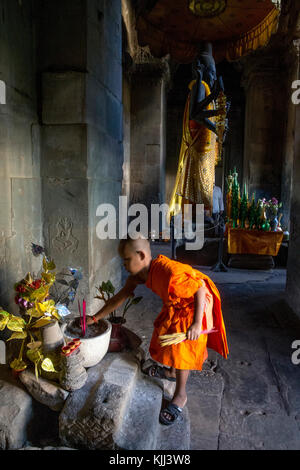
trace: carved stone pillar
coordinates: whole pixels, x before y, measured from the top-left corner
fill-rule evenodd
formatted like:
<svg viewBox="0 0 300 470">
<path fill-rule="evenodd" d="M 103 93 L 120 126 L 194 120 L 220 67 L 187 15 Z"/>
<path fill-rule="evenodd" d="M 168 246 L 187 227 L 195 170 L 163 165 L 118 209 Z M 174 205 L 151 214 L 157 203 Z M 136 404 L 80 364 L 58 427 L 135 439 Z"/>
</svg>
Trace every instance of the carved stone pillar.
<svg viewBox="0 0 300 470">
<path fill-rule="evenodd" d="M 112 204 L 118 217 L 119 198 L 121 194 L 123 153 L 122 140 L 122 74 L 121 51 L 121 8 L 118 0 L 78 2 L 62 2 L 53 0 L 44 2 L 42 46 L 43 57 L 42 70 L 42 162 L 44 231 L 46 247 L 60 269 L 64 267 L 82 267 L 84 276 L 79 286 L 79 299 L 86 298 L 89 315 L 102 305 L 94 298 L 96 285 L 109 279 L 119 288 L 121 278 L 120 260 L 117 249 L 118 240 L 102 240 L 97 237 L 96 227 L 100 219 L 96 214 L 97 208 L 101 203 Z"/>
<path fill-rule="evenodd" d="M 141 202 L 147 205 L 149 210 L 152 203 L 163 203 L 165 200 L 165 153 L 166 137 L 165 124 L 166 114 L 165 95 L 167 76 L 167 65 L 162 60 L 151 63 L 136 64 L 133 69 L 131 75 L 131 122 L 130 145 L 131 149 L 130 172 L 130 202 Z"/>
<path fill-rule="evenodd" d="M 300 318 L 300 307 L 299 303 L 300 289 L 299 285 L 300 273 L 300 259 L 299 255 L 300 249 L 300 170 L 300 104 L 293 104 L 295 111 L 295 117 L 293 131 L 294 135 L 293 158 L 291 199 L 290 216 L 290 236 L 288 257 L 287 272 L 286 298 L 289 305 Z M 298 39 L 296 44 L 298 73 L 297 71 L 297 79 L 300 80 L 300 55 L 299 53 L 300 39 Z"/>
<path fill-rule="evenodd" d="M 142 203 L 147 205 L 149 217 L 151 213 L 151 204 L 160 204 L 165 202 L 165 169 L 166 147 L 166 89 L 170 80 L 170 71 L 168 58 L 157 59 L 152 56 L 147 46 L 139 47 L 136 28 L 136 13 L 130 1 L 122 0 L 122 14 L 127 33 L 125 39 L 128 62 L 124 70 L 123 87 L 125 101 L 123 121 L 124 125 L 124 150 L 123 183 L 123 194 L 129 194 L 129 204 Z"/>
<path fill-rule="evenodd" d="M 243 175 L 250 195 L 255 192 L 257 198 L 265 197 L 269 198 L 273 196 L 280 198 L 281 190 L 281 179 L 283 148 L 283 140 L 285 125 L 286 90 L 284 86 L 284 77 L 276 62 L 276 58 L 269 55 L 261 58 L 257 57 L 246 61 L 244 72 L 243 83 L 245 89 L 246 99 Z"/>
<path fill-rule="evenodd" d="M 292 87 L 293 82 L 298 79 L 299 73 L 299 40 L 293 42 L 287 47 L 282 55 L 283 62 L 285 73 L 285 79 L 283 85 L 286 91 L 286 104 L 282 112 L 286 112 L 284 144 L 283 153 L 281 185 L 281 196 L 283 217 L 281 221 L 283 226 L 289 230 L 290 230 L 290 213 L 293 182 L 294 150 L 295 128 L 295 121 L 296 107 L 291 98 L 294 91 Z"/>
</svg>

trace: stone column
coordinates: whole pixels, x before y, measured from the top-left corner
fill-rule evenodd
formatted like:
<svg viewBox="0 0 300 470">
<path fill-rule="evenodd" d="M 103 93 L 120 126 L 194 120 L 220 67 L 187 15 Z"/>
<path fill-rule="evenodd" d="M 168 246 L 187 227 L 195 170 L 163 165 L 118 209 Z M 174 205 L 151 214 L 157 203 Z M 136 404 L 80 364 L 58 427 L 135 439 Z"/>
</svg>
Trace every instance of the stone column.
<svg viewBox="0 0 300 470">
<path fill-rule="evenodd" d="M 246 61 L 245 66 L 243 83 L 245 87 L 246 97 L 245 130 L 243 174 L 249 193 L 249 198 L 254 191 L 257 198 L 265 197 L 270 198 L 274 196 L 280 199 L 281 193 L 281 180 L 283 149 L 283 140 L 286 116 L 284 111 L 286 102 L 286 91 L 284 86 L 283 75 L 278 65 L 278 59 L 270 54 L 261 57 L 256 56 Z"/>
<path fill-rule="evenodd" d="M 286 112 L 284 146 L 282 166 L 281 188 L 282 214 L 281 225 L 290 231 L 290 215 L 293 180 L 294 150 L 295 128 L 295 119 L 296 107 L 291 98 L 292 94 L 295 90 L 291 88 L 293 82 L 298 79 L 299 73 L 299 40 L 286 47 L 282 56 L 285 73 L 284 87 L 286 91 L 286 104 L 284 110 Z"/>
<path fill-rule="evenodd" d="M 166 101 L 165 92 L 166 88 L 168 67 L 165 61 L 156 60 L 151 63 L 144 63 L 135 65 L 131 74 L 131 129 L 130 150 L 130 202 L 140 202 L 146 205 L 149 211 L 151 204 L 160 204 L 165 202 L 165 161 L 166 133 L 165 129 L 166 109 Z"/>
<path fill-rule="evenodd" d="M 1 3 L 0 78 L 5 85 L 5 100 L 1 100 L 0 109 L 0 305 L 15 314 L 18 310 L 14 302 L 14 284 L 30 271 L 38 272 L 40 265 L 39 260 L 33 257 L 31 250 L 31 242 L 42 243 L 40 160 L 40 151 L 36 85 L 36 63 L 35 59 L 36 37 L 35 10 L 33 10 L 31 2 L 18 2 L 15 0 Z"/>
<path fill-rule="evenodd" d="M 290 221 L 290 236 L 288 256 L 287 271 L 286 298 L 289 305 L 298 316 L 300 319 L 300 307 L 299 303 L 300 289 L 299 281 L 300 277 L 300 205 L 300 138 L 300 104 L 293 104 L 295 111 L 295 116 L 293 132 L 294 134 L 293 159 L 291 194 Z M 298 76 L 298 80 L 300 79 L 299 48 L 300 39 L 297 40 L 297 54 Z"/>
<path fill-rule="evenodd" d="M 46 246 L 60 269 L 69 266 L 83 268 L 84 277 L 79 290 L 79 297 L 87 300 L 89 314 L 100 305 L 98 301 L 94 307 L 95 286 L 109 278 L 118 288 L 121 280 L 120 262 L 117 250 L 117 240 L 98 240 L 96 233 L 96 225 L 100 219 L 96 215 L 96 208 L 103 203 L 113 204 L 118 215 L 118 199 L 121 194 L 123 153 L 122 138 L 122 76 L 121 53 L 121 9 L 119 0 L 97 0 L 64 2 L 50 0 L 45 2 L 41 12 L 42 19 L 41 28 L 42 59 L 41 63 L 42 83 L 42 162 L 44 230 Z"/>
</svg>

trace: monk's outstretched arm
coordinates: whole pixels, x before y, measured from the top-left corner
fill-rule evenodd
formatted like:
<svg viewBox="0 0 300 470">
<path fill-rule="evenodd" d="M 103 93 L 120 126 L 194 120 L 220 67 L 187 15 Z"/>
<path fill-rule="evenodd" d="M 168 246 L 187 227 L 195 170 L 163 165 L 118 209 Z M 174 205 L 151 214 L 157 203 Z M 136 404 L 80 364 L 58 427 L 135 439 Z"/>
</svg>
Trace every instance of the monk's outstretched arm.
<svg viewBox="0 0 300 470">
<path fill-rule="evenodd" d="M 107 301 L 105 305 L 92 317 L 91 316 L 87 317 L 87 325 L 90 325 L 94 323 L 94 321 L 98 322 L 98 321 L 107 316 L 125 302 L 128 297 L 133 294 L 134 289 L 136 288 L 137 284 L 133 278 L 133 277 L 129 276 L 125 285 L 120 291 Z"/>
<path fill-rule="evenodd" d="M 206 290 L 204 286 L 203 286 L 199 288 L 194 297 L 194 319 L 192 324 L 187 333 L 187 335 L 188 339 L 192 340 L 196 340 L 199 336 L 202 329 L 202 324 L 204 312 L 206 295 Z"/>
</svg>

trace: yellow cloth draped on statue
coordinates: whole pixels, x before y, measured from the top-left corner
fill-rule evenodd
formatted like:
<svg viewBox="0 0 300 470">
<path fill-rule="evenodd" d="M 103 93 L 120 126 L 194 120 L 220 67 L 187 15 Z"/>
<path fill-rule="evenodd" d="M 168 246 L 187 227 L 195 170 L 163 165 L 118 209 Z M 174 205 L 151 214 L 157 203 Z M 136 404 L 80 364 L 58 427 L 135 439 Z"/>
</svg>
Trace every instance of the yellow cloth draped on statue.
<svg viewBox="0 0 300 470">
<path fill-rule="evenodd" d="M 215 133 L 211 131 L 203 125 L 199 124 L 193 129 L 190 126 L 191 122 L 189 116 L 191 90 L 186 101 L 184 113 L 182 142 L 180 151 L 178 168 L 174 187 L 170 203 L 170 215 L 177 215 L 181 210 L 185 203 L 204 204 L 205 208 L 211 211 L 212 207 L 212 198 L 215 170 L 215 166 L 218 156 L 218 145 Z M 207 97 L 210 93 L 210 89 L 206 82 L 201 81 L 205 88 L 205 93 Z M 206 109 L 210 110 L 214 109 L 214 105 L 211 102 Z M 196 82 L 194 79 L 189 85 L 190 91 Z M 215 122 L 216 117 L 212 117 L 210 121 Z"/>
<path fill-rule="evenodd" d="M 228 254 L 249 254 L 266 255 L 277 256 L 283 237 L 283 232 L 266 232 L 258 230 L 250 230 L 228 227 Z"/>
</svg>

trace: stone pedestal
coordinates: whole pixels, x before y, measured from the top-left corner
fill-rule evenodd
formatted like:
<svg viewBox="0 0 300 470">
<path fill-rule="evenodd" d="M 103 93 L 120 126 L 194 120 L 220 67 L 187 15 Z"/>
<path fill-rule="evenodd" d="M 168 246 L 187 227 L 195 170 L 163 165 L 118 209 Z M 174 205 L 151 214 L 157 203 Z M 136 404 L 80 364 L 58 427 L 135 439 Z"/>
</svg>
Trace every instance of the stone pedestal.
<svg viewBox="0 0 300 470">
<path fill-rule="evenodd" d="M 273 257 L 269 255 L 262 255 L 240 254 L 234 254 L 229 256 L 228 267 L 232 268 L 247 269 L 261 270 L 265 270 L 274 269 L 275 265 Z"/>
</svg>

